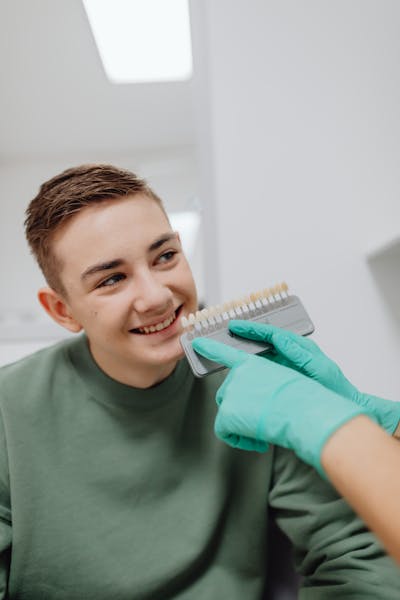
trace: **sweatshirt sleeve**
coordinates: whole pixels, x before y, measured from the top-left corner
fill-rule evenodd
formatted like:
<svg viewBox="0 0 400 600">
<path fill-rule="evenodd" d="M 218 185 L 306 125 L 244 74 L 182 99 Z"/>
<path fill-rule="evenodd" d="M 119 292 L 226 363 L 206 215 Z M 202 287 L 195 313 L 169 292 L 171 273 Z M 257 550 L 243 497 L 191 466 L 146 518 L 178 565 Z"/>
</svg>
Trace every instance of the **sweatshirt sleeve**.
<svg viewBox="0 0 400 600">
<path fill-rule="evenodd" d="M 273 516 L 281 530 L 286 534 L 293 544 L 296 570 L 303 577 L 299 600 L 320 600 L 360 598 L 366 599 L 394 600 L 400 597 L 400 568 L 388 557 L 375 537 L 328 482 L 323 480 L 316 471 L 299 460 L 292 451 L 275 447 L 274 452 L 274 470 L 272 487 L 269 500 Z"/>
<path fill-rule="evenodd" d="M 7 593 L 10 562 L 11 546 L 11 516 L 10 503 L 9 480 L 7 451 L 4 430 L 0 412 L 0 600 L 6 599 L 8 597 Z"/>
</svg>

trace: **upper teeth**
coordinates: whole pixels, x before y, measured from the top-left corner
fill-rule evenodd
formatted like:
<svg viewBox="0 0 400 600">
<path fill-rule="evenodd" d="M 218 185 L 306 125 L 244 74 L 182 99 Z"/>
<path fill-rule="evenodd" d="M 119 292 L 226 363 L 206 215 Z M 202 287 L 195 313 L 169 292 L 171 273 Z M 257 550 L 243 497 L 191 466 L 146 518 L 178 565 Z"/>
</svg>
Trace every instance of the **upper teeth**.
<svg viewBox="0 0 400 600">
<path fill-rule="evenodd" d="M 152 333 L 156 331 L 160 331 L 164 329 L 170 325 L 175 319 L 175 315 L 174 313 L 171 317 L 162 322 L 157 324 L 158 325 L 152 325 L 147 327 L 139 328 L 139 331 L 143 333 Z"/>
</svg>

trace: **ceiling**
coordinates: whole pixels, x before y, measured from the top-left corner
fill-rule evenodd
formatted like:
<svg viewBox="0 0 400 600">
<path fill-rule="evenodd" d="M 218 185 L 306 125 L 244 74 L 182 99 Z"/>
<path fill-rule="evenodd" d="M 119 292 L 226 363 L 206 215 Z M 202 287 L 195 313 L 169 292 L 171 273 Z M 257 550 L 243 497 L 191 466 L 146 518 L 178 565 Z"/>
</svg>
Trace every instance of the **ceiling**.
<svg viewBox="0 0 400 600">
<path fill-rule="evenodd" d="M 124 152 L 194 144 L 194 125 L 191 82 L 140 84 L 111 84 L 106 78 L 81 0 L 2 0 L 0 22 L 0 69 L 1 83 L 0 106 L 0 160 L 7 161 L 59 156 L 80 152 Z M 132 36 L 136 26 L 132 23 Z"/>
</svg>

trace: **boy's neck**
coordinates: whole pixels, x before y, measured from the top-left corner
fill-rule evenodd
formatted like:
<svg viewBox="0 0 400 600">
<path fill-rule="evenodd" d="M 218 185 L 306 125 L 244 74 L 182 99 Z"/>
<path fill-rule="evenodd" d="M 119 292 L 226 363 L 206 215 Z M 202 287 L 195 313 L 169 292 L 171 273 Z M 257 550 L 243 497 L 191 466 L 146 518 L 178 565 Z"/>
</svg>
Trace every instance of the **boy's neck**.
<svg viewBox="0 0 400 600">
<path fill-rule="evenodd" d="M 136 365 L 127 365 L 118 359 L 114 361 L 109 360 L 105 363 L 101 356 L 96 355 L 96 351 L 92 349 L 89 340 L 89 348 L 93 359 L 101 370 L 114 380 L 125 385 L 136 388 L 143 389 L 151 388 L 164 380 L 172 374 L 177 364 L 178 359 L 164 365 L 150 365 L 137 367 Z"/>
</svg>

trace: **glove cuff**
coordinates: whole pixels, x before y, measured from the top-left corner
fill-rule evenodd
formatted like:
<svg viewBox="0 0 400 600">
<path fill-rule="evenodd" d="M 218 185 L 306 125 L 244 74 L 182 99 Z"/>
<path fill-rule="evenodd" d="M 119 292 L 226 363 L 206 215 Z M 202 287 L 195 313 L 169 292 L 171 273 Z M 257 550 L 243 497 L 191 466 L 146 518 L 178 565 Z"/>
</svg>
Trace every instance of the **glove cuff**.
<svg viewBox="0 0 400 600">
<path fill-rule="evenodd" d="M 400 402 L 385 399 L 367 394 L 361 394 L 360 403 L 364 409 L 366 409 L 368 415 L 374 420 L 391 435 L 400 438 Z"/>
<path fill-rule="evenodd" d="M 321 461 L 321 457 L 323 449 L 328 441 L 335 432 L 346 423 L 360 415 L 367 415 L 368 413 L 360 407 L 354 406 L 354 409 L 349 411 L 346 415 L 344 415 L 333 423 L 331 423 L 329 428 L 325 429 L 323 437 L 321 438 L 319 446 L 316 449 L 316 459 L 313 465 L 321 476 L 328 481 L 328 477 L 325 472 L 322 465 Z"/>
<path fill-rule="evenodd" d="M 394 437 L 398 440 L 400 440 L 400 419 L 396 429 L 393 433 L 393 437 Z"/>
<path fill-rule="evenodd" d="M 283 413 L 276 412 L 275 419 L 262 414 L 261 422 L 265 425 L 268 418 L 268 430 L 274 434 L 270 439 L 294 450 L 301 459 L 314 467 L 323 478 L 327 478 L 321 463 L 321 454 L 324 446 L 333 433 L 348 421 L 361 414 L 369 414 L 365 408 L 313 381 L 306 378 L 294 378 L 285 384 L 285 393 L 292 399 L 300 399 L 297 408 L 297 418 L 288 420 Z M 257 439 L 264 439 L 259 430 Z"/>
</svg>

